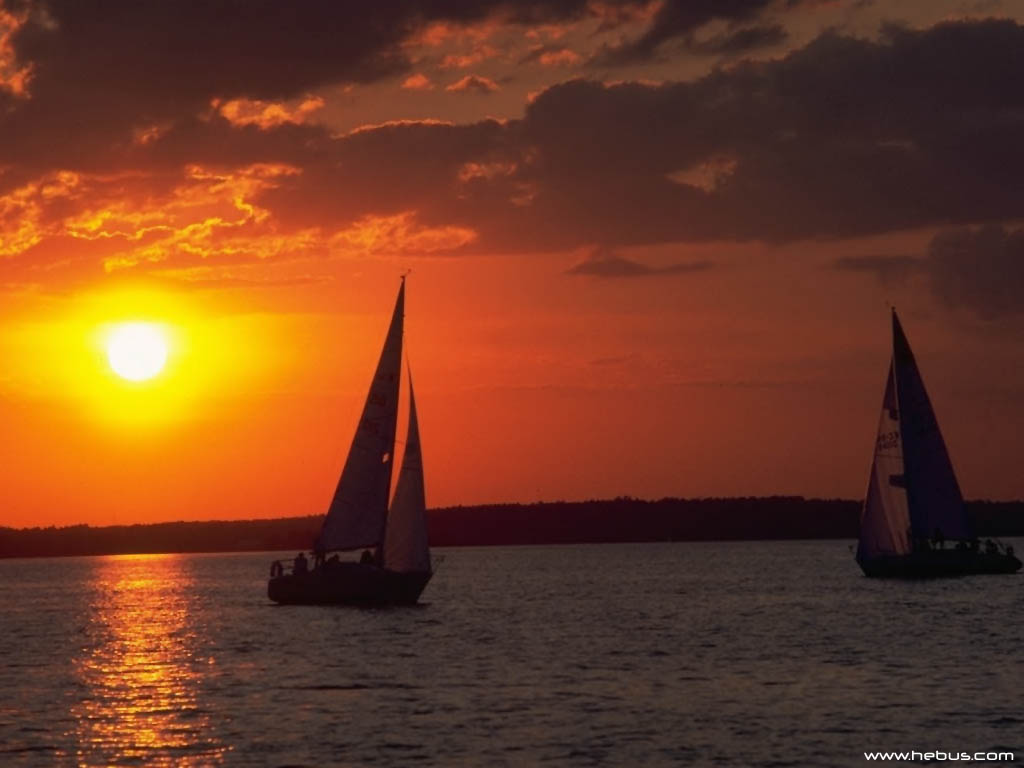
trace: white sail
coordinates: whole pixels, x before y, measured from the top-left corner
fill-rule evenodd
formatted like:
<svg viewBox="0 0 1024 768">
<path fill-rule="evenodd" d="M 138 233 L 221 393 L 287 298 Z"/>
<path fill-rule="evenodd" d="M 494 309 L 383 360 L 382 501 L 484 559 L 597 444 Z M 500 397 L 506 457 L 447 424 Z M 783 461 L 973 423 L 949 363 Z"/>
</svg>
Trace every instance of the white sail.
<svg viewBox="0 0 1024 768">
<path fill-rule="evenodd" d="M 908 531 L 910 525 L 904 469 L 903 453 L 894 369 L 891 361 L 882 407 L 867 493 L 861 515 L 858 558 L 869 558 L 885 555 L 908 554 L 911 550 Z"/>
<path fill-rule="evenodd" d="M 915 360 L 897 317 L 893 311 L 894 356 L 893 361 L 900 416 L 910 521 L 915 539 L 929 539 L 940 533 L 947 539 L 971 539 L 973 531 L 953 468 L 932 407 Z"/>
<path fill-rule="evenodd" d="M 383 348 L 342 474 L 315 545 L 316 552 L 379 546 L 383 536 L 392 472 L 400 377 L 404 307 L 404 284 L 403 280 Z"/>
<path fill-rule="evenodd" d="M 402 465 L 393 501 L 387 519 L 384 549 L 384 568 L 398 572 L 430 572 L 431 566 L 427 530 L 423 465 L 415 401 L 410 372 L 409 379 L 409 423 Z"/>
</svg>

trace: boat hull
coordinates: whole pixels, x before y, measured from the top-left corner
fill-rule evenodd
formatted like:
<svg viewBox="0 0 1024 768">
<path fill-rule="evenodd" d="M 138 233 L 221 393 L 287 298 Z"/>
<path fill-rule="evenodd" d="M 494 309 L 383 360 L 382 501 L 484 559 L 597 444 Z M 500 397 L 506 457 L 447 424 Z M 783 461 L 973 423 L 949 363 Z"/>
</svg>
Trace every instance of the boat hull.
<svg viewBox="0 0 1024 768">
<path fill-rule="evenodd" d="M 878 578 L 920 579 L 983 574 L 1014 574 L 1022 568 L 1022 562 L 1017 557 L 1002 552 L 990 553 L 954 549 L 917 552 L 905 555 L 858 559 L 858 563 L 866 576 Z"/>
<path fill-rule="evenodd" d="M 362 563 L 341 563 L 298 574 L 286 574 L 270 578 L 268 585 L 268 596 L 272 601 L 283 604 L 316 605 L 358 605 L 367 606 L 410 605 L 415 604 L 432 576 L 432 572 L 401 573 Z"/>
</svg>

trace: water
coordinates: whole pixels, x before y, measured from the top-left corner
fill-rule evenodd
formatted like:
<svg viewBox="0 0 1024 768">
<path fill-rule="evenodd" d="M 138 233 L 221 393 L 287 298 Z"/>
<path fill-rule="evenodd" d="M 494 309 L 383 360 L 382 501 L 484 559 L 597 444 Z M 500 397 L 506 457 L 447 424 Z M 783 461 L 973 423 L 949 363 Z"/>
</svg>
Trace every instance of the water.
<svg viewBox="0 0 1024 768">
<path fill-rule="evenodd" d="M 866 580 L 841 541 L 451 549 L 419 607 L 381 610 L 272 606 L 264 595 L 270 555 L 187 555 L 0 561 L 0 765 L 166 765 L 170 766 L 407 765 L 865 765 L 864 750 L 1012 751 L 1024 759 L 1020 622 L 1024 599 L 1024 577 L 978 577 L 917 583 Z"/>
</svg>

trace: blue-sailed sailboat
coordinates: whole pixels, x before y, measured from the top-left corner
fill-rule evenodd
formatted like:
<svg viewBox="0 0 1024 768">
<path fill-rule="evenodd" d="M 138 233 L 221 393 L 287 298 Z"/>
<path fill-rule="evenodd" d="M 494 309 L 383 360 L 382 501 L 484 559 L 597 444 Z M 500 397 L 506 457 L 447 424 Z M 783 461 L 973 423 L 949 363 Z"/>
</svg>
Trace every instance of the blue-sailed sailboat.
<svg viewBox="0 0 1024 768">
<path fill-rule="evenodd" d="M 893 353 L 889 368 L 877 438 L 861 520 L 856 559 L 866 576 L 876 577 L 919 578 L 987 573 L 1014 573 L 1022 567 L 1012 549 L 987 540 L 983 547 L 976 537 L 942 435 L 916 363 L 898 317 L 892 312 Z"/>
</svg>

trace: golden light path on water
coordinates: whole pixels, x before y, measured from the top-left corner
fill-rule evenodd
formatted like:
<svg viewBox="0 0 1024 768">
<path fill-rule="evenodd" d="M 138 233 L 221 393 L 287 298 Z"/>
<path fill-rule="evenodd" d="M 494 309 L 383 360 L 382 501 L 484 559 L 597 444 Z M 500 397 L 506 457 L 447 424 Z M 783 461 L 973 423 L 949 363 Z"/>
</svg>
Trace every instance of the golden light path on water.
<svg viewBox="0 0 1024 768">
<path fill-rule="evenodd" d="M 203 766 L 221 763 L 228 748 L 210 739 L 210 712 L 202 707 L 200 684 L 214 660 L 203 655 L 189 621 L 196 588 L 185 557 L 171 555 L 105 557 L 94 572 L 89 625 L 85 629 L 81 654 L 74 662 L 74 676 L 87 693 L 76 702 L 72 714 L 77 722 L 75 738 L 79 749 L 74 757 L 79 765 L 137 764 L 177 766 Z"/>
</svg>

